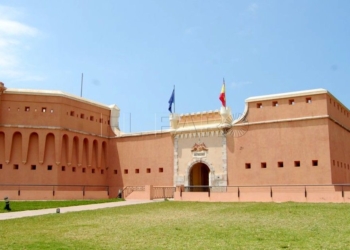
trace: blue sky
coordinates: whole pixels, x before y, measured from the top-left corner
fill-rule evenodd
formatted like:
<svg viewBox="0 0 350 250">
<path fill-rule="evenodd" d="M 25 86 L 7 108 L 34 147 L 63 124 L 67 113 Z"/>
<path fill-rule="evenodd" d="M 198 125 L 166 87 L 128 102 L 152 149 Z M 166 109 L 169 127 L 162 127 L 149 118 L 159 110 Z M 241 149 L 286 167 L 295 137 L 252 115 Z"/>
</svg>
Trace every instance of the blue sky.
<svg viewBox="0 0 350 250">
<path fill-rule="evenodd" d="M 226 83 L 227 104 L 235 115 L 243 112 L 245 99 L 255 96 L 320 88 L 327 89 L 349 108 L 350 106 L 350 1 L 343 0 L 323 1 L 299 0 L 271 1 L 195 0 L 182 1 L 146 0 L 124 1 L 115 0 L 91 1 L 37 1 L 1 0 L 0 5 L 0 80 L 9 88 L 60 90 L 79 96 L 81 76 L 84 72 L 83 97 L 106 104 L 116 104 L 121 110 L 120 125 L 124 132 L 138 132 L 165 128 L 168 124 L 168 103 L 174 84 L 176 88 L 176 112 L 180 114 L 220 109 L 221 104 L 218 98 L 224 76 Z"/>
</svg>

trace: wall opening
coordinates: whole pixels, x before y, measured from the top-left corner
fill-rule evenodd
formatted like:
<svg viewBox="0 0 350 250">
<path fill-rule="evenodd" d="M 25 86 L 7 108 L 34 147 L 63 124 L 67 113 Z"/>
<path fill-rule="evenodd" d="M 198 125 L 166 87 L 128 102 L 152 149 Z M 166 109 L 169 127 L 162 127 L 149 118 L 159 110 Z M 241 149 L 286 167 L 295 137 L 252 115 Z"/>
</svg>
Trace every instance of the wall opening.
<svg viewBox="0 0 350 250">
<path fill-rule="evenodd" d="M 210 171 L 209 167 L 205 164 L 200 162 L 201 163 L 196 163 L 191 169 L 189 178 L 190 182 L 189 183 L 191 187 L 190 186 L 190 191 L 197 192 L 205 192 L 209 191 L 209 177 Z"/>
</svg>

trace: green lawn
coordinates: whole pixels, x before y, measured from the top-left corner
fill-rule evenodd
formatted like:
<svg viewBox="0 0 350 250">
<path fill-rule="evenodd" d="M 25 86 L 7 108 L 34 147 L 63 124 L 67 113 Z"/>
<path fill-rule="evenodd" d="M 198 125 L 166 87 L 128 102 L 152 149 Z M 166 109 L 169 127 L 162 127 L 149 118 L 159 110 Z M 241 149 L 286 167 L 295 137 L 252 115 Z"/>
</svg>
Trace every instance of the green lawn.
<svg viewBox="0 0 350 250">
<path fill-rule="evenodd" d="M 112 202 L 121 201 L 124 199 L 103 199 L 99 200 L 82 200 L 60 201 L 10 201 L 10 204 L 11 212 L 15 212 L 29 210 L 34 210 L 50 208 L 64 207 L 71 206 L 85 205 L 92 204 L 101 203 Z M 3 209 L 5 206 L 5 202 L 2 202 L 0 209 L 0 213 L 4 213 L 9 211 Z"/>
<path fill-rule="evenodd" d="M 350 204 L 321 204 L 299 203 L 220 203 L 180 202 L 166 201 L 146 204 L 71 213 L 55 214 L 11 220 L 0 221 L 1 232 L 0 243 L 0 249 L 167 249 L 290 249 L 350 249 Z"/>
</svg>

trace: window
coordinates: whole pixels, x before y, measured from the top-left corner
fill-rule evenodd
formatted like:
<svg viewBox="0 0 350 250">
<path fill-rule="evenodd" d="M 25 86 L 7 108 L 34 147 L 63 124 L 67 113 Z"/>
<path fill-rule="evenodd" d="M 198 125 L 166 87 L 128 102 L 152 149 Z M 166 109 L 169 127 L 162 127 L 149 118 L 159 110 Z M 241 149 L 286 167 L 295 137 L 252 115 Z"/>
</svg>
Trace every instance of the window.
<svg viewBox="0 0 350 250">
<path fill-rule="evenodd" d="M 300 161 L 294 161 L 294 166 L 296 167 L 300 167 Z"/>
<path fill-rule="evenodd" d="M 273 107 L 277 107 L 278 106 L 278 102 L 277 101 L 273 101 L 272 104 Z"/>
<path fill-rule="evenodd" d="M 83 119 L 84 119 L 85 115 L 84 117 L 84 114 L 80 114 L 80 118 Z"/>
<path fill-rule="evenodd" d="M 295 103 L 294 99 L 290 99 L 289 101 L 289 105 L 294 105 Z"/>
<path fill-rule="evenodd" d="M 47 168 L 47 170 L 51 171 L 52 169 L 52 165 L 48 165 Z"/>
<path fill-rule="evenodd" d="M 102 168 L 100 172 L 102 173 L 100 174 L 104 174 L 104 170 Z"/>
<path fill-rule="evenodd" d="M 138 174 L 139 173 L 139 169 L 135 169 L 135 173 Z"/>
<path fill-rule="evenodd" d="M 266 168 L 267 166 L 266 162 L 262 162 L 261 164 L 261 168 Z"/>
<path fill-rule="evenodd" d="M 92 172 L 93 175 L 95 173 L 95 169 L 93 167 Z"/>
<path fill-rule="evenodd" d="M 13 167 L 14 170 L 18 170 L 19 169 L 19 165 L 18 164 L 14 164 Z"/>
<path fill-rule="evenodd" d="M 311 103 L 312 102 L 311 97 L 307 97 L 306 99 L 306 103 Z"/>
<path fill-rule="evenodd" d="M 147 168 L 146 171 L 146 173 L 151 173 L 151 169 L 149 168 Z"/>
<path fill-rule="evenodd" d="M 245 163 L 245 169 L 251 169 L 251 164 L 249 163 Z"/>
<path fill-rule="evenodd" d="M 318 166 L 318 161 L 316 160 L 312 160 L 312 166 Z"/>
<path fill-rule="evenodd" d="M 31 165 L 31 170 L 36 170 L 36 165 Z"/>
<path fill-rule="evenodd" d="M 0 169 L 2 169 L 2 164 L 0 164 Z"/>
<path fill-rule="evenodd" d="M 278 162 L 278 168 L 283 168 L 284 166 L 283 162 L 279 161 L 281 162 Z"/>
<path fill-rule="evenodd" d="M 159 168 L 159 172 L 162 173 L 163 173 L 163 168 Z"/>
<path fill-rule="evenodd" d="M 92 116 L 90 116 L 90 121 L 94 121 L 94 117 Z"/>
<path fill-rule="evenodd" d="M 61 171 L 65 171 L 66 170 L 65 166 L 62 166 L 61 169 Z"/>
<path fill-rule="evenodd" d="M 70 116 L 74 116 L 75 115 L 74 111 L 71 111 L 70 114 Z"/>
<path fill-rule="evenodd" d="M 262 106 L 263 108 L 262 103 L 257 103 L 257 108 L 262 108 Z"/>
<path fill-rule="evenodd" d="M 128 174 L 128 169 L 124 169 L 124 174 Z"/>
<path fill-rule="evenodd" d="M 72 172 L 76 172 L 76 167 L 72 167 Z"/>
<path fill-rule="evenodd" d="M 86 168 L 82 168 L 82 173 L 85 173 L 86 172 Z"/>
<path fill-rule="evenodd" d="M 103 119 L 101 117 L 99 120 L 100 123 L 103 123 Z"/>
<path fill-rule="evenodd" d="M 42 107 L 42 112 L 45 113 L 46 111 L 46 107 Z"/>
<path fill-rule="evenodd" d="M 119 172 L 116 170 L 114 170 L 114 174 L 117 174 Z"/>
<path fill-rule="evenodd" d="M 29 112 L 30 111 L 30 107 L 28 106 L 25 107 L 25 112 Z"/>
<path fill-rule="evenodd" d="M 52 113 L 55 111 L 52 109 L 49 111 Z"/>
</svg>

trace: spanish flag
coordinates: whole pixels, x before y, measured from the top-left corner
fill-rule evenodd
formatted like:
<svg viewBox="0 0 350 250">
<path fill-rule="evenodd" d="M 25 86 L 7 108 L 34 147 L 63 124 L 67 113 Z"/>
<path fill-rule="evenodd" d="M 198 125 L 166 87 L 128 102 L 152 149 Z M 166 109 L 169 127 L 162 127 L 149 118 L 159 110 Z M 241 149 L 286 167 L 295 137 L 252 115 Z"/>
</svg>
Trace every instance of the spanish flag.
<svg viewBox="0 0 350 250">
<path fill-rule="evenodd" d="M 223 84 L 221 90 L 221 94 L 220 92 L 219 98 L 221 102 L 223 107 L 226 107 L 226 103 L 225 88 L 225 82 L 223 79 Z"/>
</svg>

